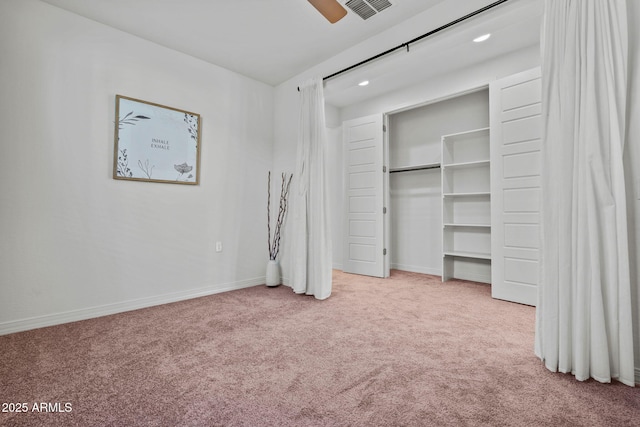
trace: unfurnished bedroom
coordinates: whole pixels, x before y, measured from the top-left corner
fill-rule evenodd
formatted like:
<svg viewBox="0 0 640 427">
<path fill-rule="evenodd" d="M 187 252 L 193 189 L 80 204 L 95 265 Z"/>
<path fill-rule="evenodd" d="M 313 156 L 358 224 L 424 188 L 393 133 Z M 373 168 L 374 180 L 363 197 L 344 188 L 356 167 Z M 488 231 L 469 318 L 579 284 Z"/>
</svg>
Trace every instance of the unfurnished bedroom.
<svg viewBox="0 0 640 427">
<path fill-rule="evenodd" d="M 633 0 L 300 0 L 237 1 L 3 0 L 0 4 L 0 159 L 0 426 L 634 426 L 640 421 L 640 251 L 640 54 L 640 3 Z"/>
</svg>

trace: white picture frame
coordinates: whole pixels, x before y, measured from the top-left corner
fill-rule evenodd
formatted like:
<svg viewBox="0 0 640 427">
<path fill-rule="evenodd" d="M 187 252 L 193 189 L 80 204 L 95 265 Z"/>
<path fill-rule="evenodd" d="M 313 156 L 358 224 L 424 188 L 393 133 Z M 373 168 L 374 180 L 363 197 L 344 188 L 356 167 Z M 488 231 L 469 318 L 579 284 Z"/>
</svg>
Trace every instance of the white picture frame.
<svg viewBox="0 0 640 427">
<path fill-rule="evenodd" d="M 113 179 L 194 185 L 199 185 L 199 172 L 201 129 L 201 120 L 199 114 L 116 94 Z"/>
</svg>

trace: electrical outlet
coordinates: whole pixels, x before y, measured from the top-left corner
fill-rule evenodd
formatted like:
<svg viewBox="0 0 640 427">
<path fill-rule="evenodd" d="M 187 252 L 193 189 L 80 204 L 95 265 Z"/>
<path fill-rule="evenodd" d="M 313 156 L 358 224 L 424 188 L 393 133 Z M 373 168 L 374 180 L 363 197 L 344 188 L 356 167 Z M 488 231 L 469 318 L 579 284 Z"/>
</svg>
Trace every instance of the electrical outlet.
<svg viewBox="0 0 640 427">
<path fill-rule="evenodd" d="M 216 241 L 216 252 L 222 252 L 223 247 L 222 246 L 222 242 L 218 241 L 217 243 Z"/>
</svg>

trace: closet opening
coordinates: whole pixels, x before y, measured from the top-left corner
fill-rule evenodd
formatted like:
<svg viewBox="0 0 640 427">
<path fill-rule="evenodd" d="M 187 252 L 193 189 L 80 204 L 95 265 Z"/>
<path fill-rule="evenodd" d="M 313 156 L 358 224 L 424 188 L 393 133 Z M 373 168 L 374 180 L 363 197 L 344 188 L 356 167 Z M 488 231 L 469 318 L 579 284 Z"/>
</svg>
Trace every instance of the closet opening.
<svg viewBox="0 0 640 427">
<path fill-rule="evenodd" d="M 486 86 L 468 92 L 386 114 L 387 128 L 385 146 L 386 161 L 389 171 L 385 192 L 387 196 L 387 245 L 390 268 L 440 276 L 445 280 L 457 278 L 487 283 L 491 282 L 490 225 L 489 149 L 489 90 Z"/>
</svg>

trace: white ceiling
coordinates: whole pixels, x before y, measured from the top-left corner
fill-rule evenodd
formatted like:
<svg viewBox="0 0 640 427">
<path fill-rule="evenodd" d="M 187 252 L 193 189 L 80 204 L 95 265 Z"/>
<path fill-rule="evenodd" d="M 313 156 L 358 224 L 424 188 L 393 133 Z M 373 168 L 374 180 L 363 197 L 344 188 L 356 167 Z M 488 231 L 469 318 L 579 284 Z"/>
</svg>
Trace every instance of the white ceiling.
<svg viewBox="0 0 640 427">
<path fill-rule="evenodd" d="M 408 41 L 490 4 L 496 0 L 390 0 L 393 6 L 367 20 L 363 20 L 352 12 L 335 24 L 330 24 L 305 0 L 41 0 L 47 3 L 266 83 L 275 86 L 322 63 L 327 75 Z M 542 0 L 509 0 L 491 9 L 411 46 L 409 54 L 402 50 L 331 80 L 325 87 L 325 100 L 334 106 L 343 107 L 440 75 L 521 49 L 539 44 Z M 470 39 L 487 32 L 493 33 L 489 41 L 479 44 L 473 43 Z M 362 90 L 356 83 L 365 78 L 375 83 Z M 425 57 L 430 66 L 425 70 Z M 338 0 L 343 4 L 348 0 Z"/>
<path fill-rule="evenodd" d="M 525 66 L 530 67 L 537 65 L 530 63 L 540 45 L 540 34 L 543 2 L 539 0 L 509 0 L 509 1 L 410 46 L 409 53 L 401 49 L 385 57 L 326 81 L 325 88 L 325 100 L 334 106 L 343 107 L 359 103 L 389 93 L 421 85 L 430 80 L 444 81 L 447 75 L 463 70 L 472 70 L 486 62 L 508 55 L 513 68 Z M 440 2 L 429 10 L 402 23 L 404 38 L 384 48 L 393 47 L 472 12 L 492 2 L 450 0 Z M 473 38 L 486 33 L 491 33 L 490 39 L 481 43 L 473 43 Z M 365 56 L 354 54 L 356 58 L 366 58 L 384 50 L 378 47 Z M 364 89 L 356 84 L 364 79 L 372 83 Z M 393 38 L 394 30 L 383 32 L 387 39 Z M 512 62 L 523 57 L 528 63 L 522 64 Z M 350 65 L 358 61 L 351 59 L 344 63 Z M 365 49 L 369 47 L 369 43 L 360 43 Z M 526 49 L 524 57 L 517 53 Z M 338 67 L 324 76 L 342 68 Z"/>
</svg>

